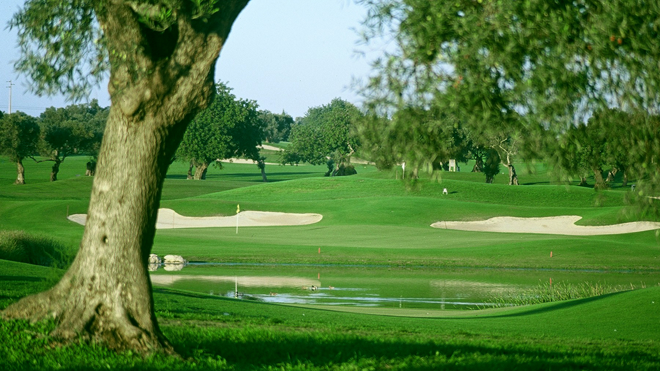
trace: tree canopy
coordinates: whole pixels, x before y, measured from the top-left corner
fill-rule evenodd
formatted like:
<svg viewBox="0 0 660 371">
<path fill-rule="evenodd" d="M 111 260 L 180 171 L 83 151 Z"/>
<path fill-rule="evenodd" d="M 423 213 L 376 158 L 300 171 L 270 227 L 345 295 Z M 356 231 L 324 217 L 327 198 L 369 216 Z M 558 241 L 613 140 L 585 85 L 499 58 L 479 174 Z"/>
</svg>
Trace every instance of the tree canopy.
<svg viewBox="0 0 660 371">
<path fill-rule="evenodd" d="M 257 110 L 258 106 L 253 100 L 239 99 L 231 93 L 231 89 L 220 81 L 216 86 L 216 94 L 212 104 L 197 115 L 188 127 L 176 156 L 189 162 L 196 168 L 194 179 L 204 179 L 208 166 L 220 160 L 236 157 L 245 157 L 256 161 L 260 160 L 258 147 L 264 138 L 266 122 L 262 120 Z"/>
<path fill-rule="evenodd" d="M 98 152 L 102 138 L 108 111 L 98 105 L 98 101 L 94 100 L 88 104 L 70 105 L 63 108 L 57 108 L 51 107 L 47 109 L 40 115 L 41 137 L 38 151 L 49 161 L 53 162 L 50 181 L 56 181 L 60 164 L 70 155 L 87 153 L 93 156 Z"/>
<path fill-rule="evenodd" d="M 356 128 L 357 122 L 362 118 L 362 114 L 356 106 L 339 98 L 332 100 L 329 104 L 309 109 L 304 117 L 291 127 L 290 144 L 283 153 L 283 163 L 296 164 L 302 162 L 307 162 L 314 165 L 325 164 L 330 160 L 338 167 L 350 163 L 350 157 L 360 146 Z"/>
<path fill-rule="evenodd" d="M 25 174 L 22 162 L 25 158 L 33 155 L 37 152 L 37 148 L 40 130 L 37 119 L 20 111 L 10 114 L 0 116 L 0 153 L 8 156 L 9 160 L 17 164 L 17 179 L 15 184 L 25 184 Z"/>
</svg>

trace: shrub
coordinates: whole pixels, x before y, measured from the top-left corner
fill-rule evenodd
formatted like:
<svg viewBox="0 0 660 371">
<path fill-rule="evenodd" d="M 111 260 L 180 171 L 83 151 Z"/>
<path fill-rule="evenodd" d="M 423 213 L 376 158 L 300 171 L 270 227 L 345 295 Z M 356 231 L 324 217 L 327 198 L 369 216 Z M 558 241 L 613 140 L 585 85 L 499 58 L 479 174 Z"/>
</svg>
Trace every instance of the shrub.
<svg viewBox="0 0 660 371">
<path fill-rule="evenodd" d="M 59 268 L 63 268 L 69 265 L 73 259 L 73 255 L 60 243 L 52 239 L 47 237 L 29 234 L 23 231 L 0 231 L 0 259 Z"/>
</svg>

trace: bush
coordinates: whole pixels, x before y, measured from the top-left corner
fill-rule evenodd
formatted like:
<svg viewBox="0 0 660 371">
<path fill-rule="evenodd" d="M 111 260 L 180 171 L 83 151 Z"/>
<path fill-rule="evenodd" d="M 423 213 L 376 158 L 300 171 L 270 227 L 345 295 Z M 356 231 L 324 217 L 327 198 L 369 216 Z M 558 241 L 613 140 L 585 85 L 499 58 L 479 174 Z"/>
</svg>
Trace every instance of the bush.
<svg viewBox="0 0 660 371">
<path fill-rule="evenodd" d="M 22 231 L 0 231 L 0 259 L 45 266 L 50 266 L 58 268 L 66 268 L 72 261 L 74 256 L 60 243 L 50 238 L 41 236 L 32 235 Z"/>
</svg>

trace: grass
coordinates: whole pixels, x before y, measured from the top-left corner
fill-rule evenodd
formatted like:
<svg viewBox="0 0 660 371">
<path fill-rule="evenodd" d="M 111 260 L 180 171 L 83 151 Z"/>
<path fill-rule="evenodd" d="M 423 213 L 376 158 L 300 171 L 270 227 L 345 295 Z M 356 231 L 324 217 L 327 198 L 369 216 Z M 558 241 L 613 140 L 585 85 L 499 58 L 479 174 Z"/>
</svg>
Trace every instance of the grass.
<svg viewBox="0 0 660 371">
<path fill-rule="evenodd" d="M 344 264 L 364 264 L 400 270 L 418 270 L 413 275 L 451 279 L 452 275 L 489 281 L 506 272 L 519 272 L 507 279 L 515 283 L 529 272 L 553 272 L 555 290 L 571 281 L 569 296 L 581 290 L 571 272 L 588 269 L 635 270 L 649 277 L 647 288 L 583 298 L 492 310 L 462 312 L 380 308 L 375 309 L 298 307 L 235 300 L 194 292 L 195 287 L 157 288 L 154 292 L 158 321 L 182 358 L 155 355 L 146 358 L 127 352 L 111 352 L 99 345 L 81 342 L 61 346 L 47 336 L 55 323 L 0 322 L 0 362 L 5 370 L 41 369 L 146 369 L 161 370 L 220 369 L 224 370 L 281 369 L 337 370 L 342 369 L 573 369 L 652 370 L 660 368 L 660 336 L 656 325 L 660 319 L 660 287 L 654 285 L 660 270 L 660 243 L 654 231 L 624 235 L 579 237 L 546 235 L 475 233 L 429 228 L 429 224 L 441 220 L 470 220 L 501 216 L 535 216 L 580 215 L 582 225 L 602 225 L 631 220 L 623 200 L 626 190 L 616 184 L 611 190 L 597 193 L 588 188 L 552 183 L 543 164 L 517 167 L 523 187 L 508 187 L 504 175 L 496 176 L 496 184 L 486 185 L 482 175 L 467 172 L 443 173 L 441 179 L 424 178 L 416 182 L 401 182 L 396 172 L 377 172 L 373 167 L 358 165 L 358 175 L 344 178 L 324 178 L 325 166 L 266 166 L 269 182 L 264 184 L 255 165 L 225 164 L 222 169 L 210 168 L 207 182 L 185 181 L 186 164 L 174 162 L 165 182 L 162 204 L 184 215 L 233 215 L 237 203 L 245 210 L 321 213 L 324 217 L 319 224 L 297 227 L 242 228 L 237 236 L 233 228 L 158 230 L 153 251 L 160 255 L 175 253 L 192 260 L 229 262 L 326 264 L 324 277 L 343 274 L 336 266 Z M 48 183 L 49 164 L 26 163 L 27 186 L 13 186 L 15 166 L 0 156 L 0 231 L 21 231 L 27 236 L 47 236 L 50 242 L 75 253 L 84 228 L 66 219 L 67 214 L 86 212 L 92 180 L 84 176 L 86 157 L 70 157 L 62 166 L 58 183 Z M 55 283 L 64 271 L 0 259 L 0 309 L 27 294 L 43 290 Z M 358 276 L 396 280 L 412 279 L 393 271 L 355 268 Z M 199 274 L 214 272 L 208 267 Z M 443 197 L 443 187 L 451 193 Z"/>
</svg>

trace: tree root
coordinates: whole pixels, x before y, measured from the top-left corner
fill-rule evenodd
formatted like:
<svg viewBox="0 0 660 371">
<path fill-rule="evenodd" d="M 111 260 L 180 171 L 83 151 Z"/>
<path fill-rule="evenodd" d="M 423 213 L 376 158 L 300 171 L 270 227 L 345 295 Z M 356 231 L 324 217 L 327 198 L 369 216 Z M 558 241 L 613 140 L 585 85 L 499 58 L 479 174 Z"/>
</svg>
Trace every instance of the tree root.
<svg viewBox="0 0 660 371">
<path fill-rule="evenodd" d="M 176 355 L 175 350 L 160 331 L 156 323 L 149 323 L 143 328 L 132 318 L 127 310 L 121 306 L 121 300 L 110 303 L 97 299 L 90 301 L 75 299 L 75 295 L 66 296 L 59 294 L 57 286 L 50 290 L 23 298 L 0 312 L 0 317 L 5 320 L 20 319 L 26 319 L 32 323 L 48 319 L 56 319 L 57 327 L 49 334 L 52 339 L 62 344 L 71 343 L 81 338 L 87 341 L 99 342 L 114 350 L 125 350 L 129 349 L 143 354 L 162 353 Z"/>
</svg>

